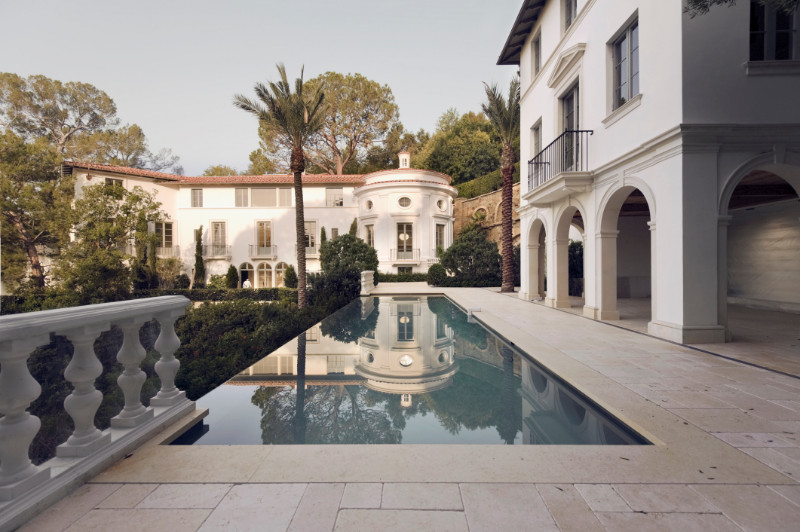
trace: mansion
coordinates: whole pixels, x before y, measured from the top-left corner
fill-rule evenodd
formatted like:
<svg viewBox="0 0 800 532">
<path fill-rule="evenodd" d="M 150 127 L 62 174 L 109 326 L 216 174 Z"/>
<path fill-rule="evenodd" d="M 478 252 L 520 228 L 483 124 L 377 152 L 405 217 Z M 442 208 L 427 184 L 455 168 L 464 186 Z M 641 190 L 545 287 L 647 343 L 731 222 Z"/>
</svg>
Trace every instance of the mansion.
<svg viewBox="0 0 800 532">
<path fill-rule="evenodd" d="M 225 274 L 232 264 L 240 274 L 240 285 L 247 281 L 254 288 L 282 287 L 284 272 L 289 265 L 297 266 L 293 175 L 219 176 L 190 177 L 117 166 L 66 161 L 62 170 L 75 176 L 76 196 L 85 187 L 97 184 L 121 186 L 129 190 L 137 185 L 154 194 L 167 218 L 154 224 L 151 230 L 159 235 L 158 258 L 180 258 L 185 273 L 192 277 L 195 261 L 196 241 L 200 239 L 206 275 Z M 348 232 L 355 220 L 359 237 L 377 250 L 379 271 L 385 273 L 427 272 L 429 264 L 437 262 L 437 248 L 446 249 L 453 240 L 453 201 L 457 194 L 449 176 L 437 172 L 409 168 L 409 153 L 400 153 L 400 168 L 359 175 L 304 174 L 302 178 L 305 221 L 307 268 L 309 272 L 320 270 L 319 253 L 322 231 L 329 239 Z"/>
<path fill-rule="evenodd" d="M 706 14 L 691 18 L 681 0 L 524 0 L 497 63 L 518 66 L 521 80 L 521 159 L 524 163 L 520 194 L 521 242 L 521 299 L 540 300 L 555 308 L 575 307 L 585 316 L 600 320 L 619 320 L 621 300 L 647 301 L 644 319 L 650 334 L 682 343 L 720 342 L 729 339 L 728 304 L 800 314 L 800 12 L 785 14 L 755 0 L 714 7 Z M 580 231 L 584 245 L 584 295 L 579 301 L 569 295 L 569 233 Z"/>
</svg>

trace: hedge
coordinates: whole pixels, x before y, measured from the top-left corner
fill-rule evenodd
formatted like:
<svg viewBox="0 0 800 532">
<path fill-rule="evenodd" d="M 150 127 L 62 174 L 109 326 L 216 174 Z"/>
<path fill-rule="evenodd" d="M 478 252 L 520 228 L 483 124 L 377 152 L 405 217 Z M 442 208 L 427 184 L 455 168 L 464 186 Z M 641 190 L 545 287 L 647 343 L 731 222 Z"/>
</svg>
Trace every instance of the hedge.
<svg viewBox="0 0 800 532">
<path fill-rule="evenodd" d="M 376 272 L 377 282 L 427 282 L 428 277 L 426 273 L 420 273 L 400 274 Z"/>
<path fill-rule="evenodd" d="M 159 289 L 134 291 L 134 299 L 170 295 L 182 295 L 193 301 L 234 301 L 238 300 L 261 301 L 271 301 L 286 300 L 297 301 L 297 289 L 282 288 L 234 289 L 212 289 L 208 288 L 198 289 Z"/>
</svg>

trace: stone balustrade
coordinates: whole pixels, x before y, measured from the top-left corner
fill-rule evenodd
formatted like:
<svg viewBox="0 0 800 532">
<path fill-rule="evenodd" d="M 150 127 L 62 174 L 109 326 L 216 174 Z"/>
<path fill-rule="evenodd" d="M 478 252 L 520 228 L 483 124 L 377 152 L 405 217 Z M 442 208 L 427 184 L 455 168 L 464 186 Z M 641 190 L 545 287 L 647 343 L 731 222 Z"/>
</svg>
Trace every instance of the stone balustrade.
<svg viewBox="0 0 800 532">
<path fill-rule="evenodd" d="M 375 288 L 374 279 L 375 271 L 361 271 L 361 290 L 360 295 L 363 296 L 369 295 L 370 292 Z"/>
<path fill-rule="evenodd" d="M 182 296 L 159 297 L 37 312 L 0 317 L 0 479 L 0 529 L 16 526 L 22 519 L 65 494 L 76 484 L 124 456 L 163 428 L 194 411 L 195 406 L 174 383 L 180 364 L 174 355 L 181 343 L 174 330 L 175 321 L 184 314 L 189 300 Z M 27 411 L 43 391 L 28 369 L 28 359 L 36 348 L 50 343 L 52 334 L 65 336 L 73 344 L 73 356 L 63 375 L 73 388 L 63 407 L 73 421 L 74 429 L 70 437 L 56 449 L 57 458 L 38 467 L 29 459 L 29 448 L 40 427 L 40 420 Z M 110 421 L 111 427 L 102 431 L 95 425 L 95 415 L 103 398 L 94 383 L 104 370 L 94 351 L 94 342 L 102 332 L 109 330 L 115 325 L 123 332 L 123 341 L 116 358 L 124 369 L 117 381 L 124 397 L 124 408 Z M 141 392 L 146 376 L 140 366 L 146 355 L 139 338 L 140 327 L 153 319 L 158 320 L 160 331 L 154 347 L 161 356 L 155 367 L 162 388 L 146 407 L 141 400 Z"/>
</svg>

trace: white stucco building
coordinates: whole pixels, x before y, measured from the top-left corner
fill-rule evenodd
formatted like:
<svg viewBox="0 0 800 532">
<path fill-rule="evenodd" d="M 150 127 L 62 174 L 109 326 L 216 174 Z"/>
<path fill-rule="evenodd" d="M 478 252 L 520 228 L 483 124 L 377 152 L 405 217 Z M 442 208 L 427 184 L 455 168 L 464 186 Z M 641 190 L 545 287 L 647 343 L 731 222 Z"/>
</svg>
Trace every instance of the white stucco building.
<svg viewBox="0 0 800 532">
<path fill-rule="evenodd" d="M 63 166 L 76 177 L 76 194 L 80 195 L 82 188 L 95 184 L 115 184 L 130 189 L 138 185 L 155 195 L 167 217 L 152 228 L 162 239 L 157 251 L 159 257 L 178 257 L 183 263 L 185 272 L 191 276 L 194 265 L 196 232 L 202 226 L 203 255 L 207 275 L 225 274 L 231 264 L 240 272 L 240 284 L 247 280 L 255 288 L 283 286 L 283 275 L 288 264 L 296 267 L 296 245 L 293 177 L 289 175 L 190 177 L 117 166 L 69 162 Z M 401 168 L 364 175 L 304 174 L 303 179 L 304 210 L 307 241 L 307 271 L 320 271 L 319 255 L 320 235 L 324 227 L 328 239 L 347 232 L 355 219 L 358 224 L 358 235 L 377 250 L 380 271 L 385 273 L 424 272 L 436 261 L 436 247 L 448 248 L 453 239 L 453 200 L 458 192 L 450 184 L 450 177 L 439 173 L 409 168 L 407 153 L 401 156 Z"/>
<path fill-rule="evenodd" d="M 756 2 L 741 1 L 731 7 L 716 7 L 704 16 L 689 18 L 680 0 L 525 0 L 501 53 L 498 64 L 519 66 L 521 81 L 521 159 L 528 162 L 521 189 L 522 299 L 544 298 L 548 306 L 569 307 L 567 254 L 570 226 L 581 231 L 585 248 L 583 314 L 596 319 L 619 319 L 618 298 L 650 298 L 649 333 L 685 343 L 725 341 L 729 302 L 800 313 L 800 45 L 800 14 L 783 15 Z"/>
</svg>

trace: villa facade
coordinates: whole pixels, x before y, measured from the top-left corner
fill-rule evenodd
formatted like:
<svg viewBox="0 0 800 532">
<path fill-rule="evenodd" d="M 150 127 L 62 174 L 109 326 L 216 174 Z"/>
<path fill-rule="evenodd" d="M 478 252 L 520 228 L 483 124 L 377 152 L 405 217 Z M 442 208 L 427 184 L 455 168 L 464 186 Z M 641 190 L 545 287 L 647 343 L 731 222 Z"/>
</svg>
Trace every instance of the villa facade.
<svg viewBox="0 0 800 532">
<path fill-rule="evenodd" d="M 684 13 L 681 0 L 525 0 L 497 63 L 519 66 L 521 81 L 521 159 L 524 163 L 520 195 L 522 264 L 520 297 L 560 308 L 580 304 L 569 297 L 568 247 L 570 227 L 580 231 L 584 245 L 584 296 L 581 302 L 583 315 L 600 320 L 620 320 L 619 298 L 649 298 L 648 332 L 681 343 L 721 342 L 730 339 L 727 327 L 728 304 L 742 304 L 785 312 L 800 312 L 800 74 L 800 12 L 784 15 L 755 1 L 714 8 L 707 14 L 693 18 Z"/>
<path fill-rule="evenodd" d="M 84 187 L 97 184 L 121 186 L 129 190 L 138 185 L 155 196 L 167 218 L 150 227 L 161 239 L 156 251 L 160 258 L 180 258 L 184 271 L 191 277 L 195 261 L 195 244 L 199 236 L 207 275 L 225 274 L 231 264 L 239 271 L 240 285 L 246 282 L 253 288 L 283 287 L 283 277 L 288 265 L 296 266 L 295 204 L 292 175 L 223 176 L 190 177 L 117 166 L 68 162 L 63 169 L 75 176 L 77 196 Z M 385 273 L 426 272 L 429 265 L 437 261 L 437 248 L 446 249 L 453 241 L 453 200 L 458 193 L 450 184 L 450 177 L 440 173 L 409 168 L 409 154 L 400 155 L 401 168 L 364 175 L 304 174 L 303 181 L 307 271 L 320 271 L 319 253 L 322 230 L 329 239 L 348 232 L 356 219 L 357 235 L 377 250 L 380 271 Z"/>
</svg>

